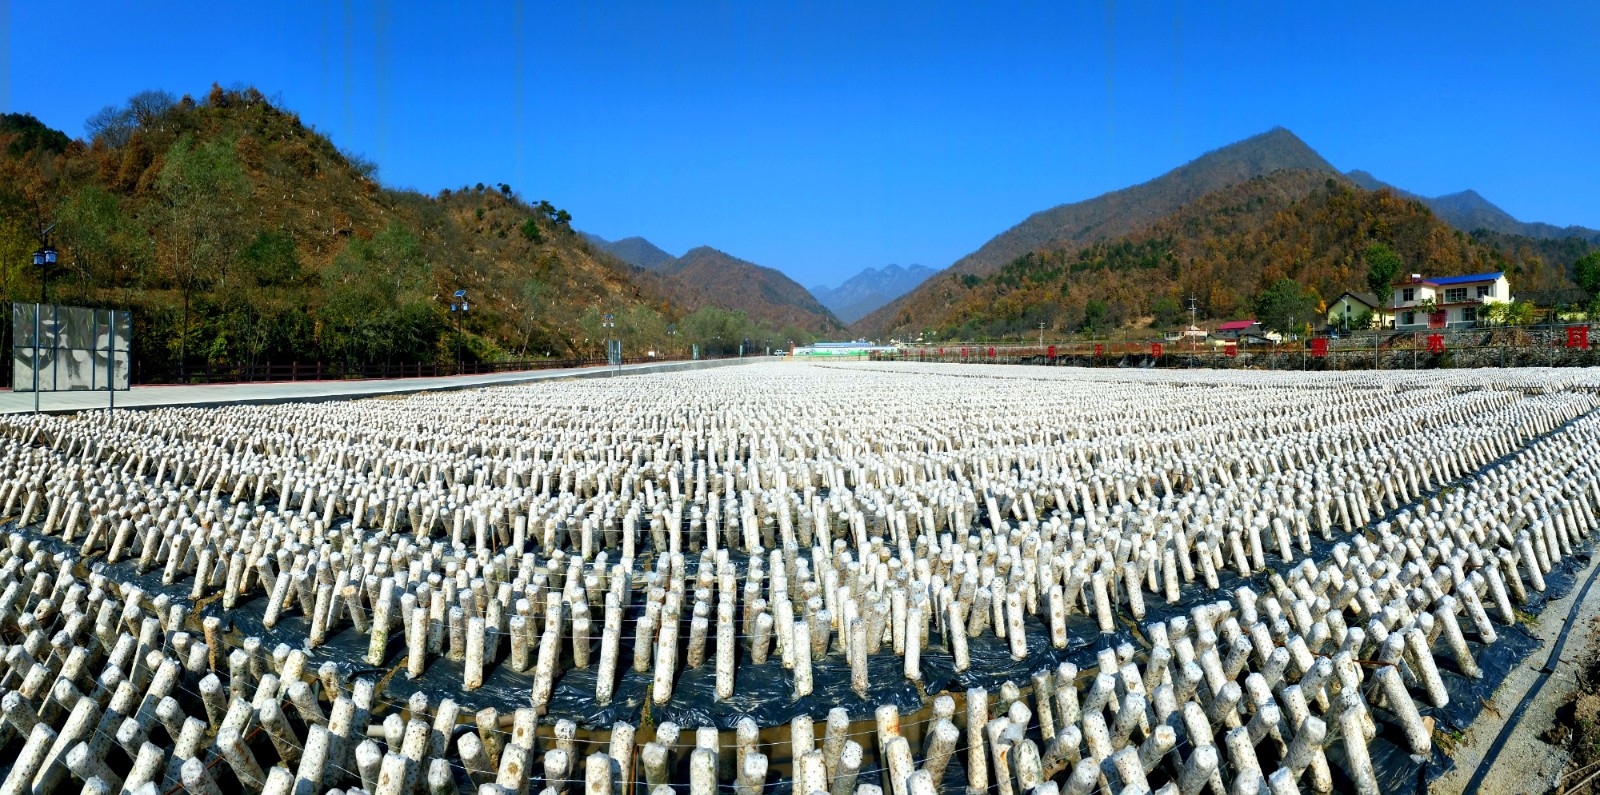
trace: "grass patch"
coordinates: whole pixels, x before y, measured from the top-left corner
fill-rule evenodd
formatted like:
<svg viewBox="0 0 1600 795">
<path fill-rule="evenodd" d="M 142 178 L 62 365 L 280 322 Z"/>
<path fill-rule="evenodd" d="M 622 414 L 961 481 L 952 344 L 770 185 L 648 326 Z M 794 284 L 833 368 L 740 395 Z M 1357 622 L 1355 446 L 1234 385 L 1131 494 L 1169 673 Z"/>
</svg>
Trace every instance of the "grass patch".
<svg viewBox="0 0 1600 795">
<path fill-rule="evenodd" d="M 1447 756 L 1453 756 L 1455 752 L 1465 737 L 1464 731 L 1443 729 L 1436 727 L 1432 734 L 1433 744 Z"/>
</svg>

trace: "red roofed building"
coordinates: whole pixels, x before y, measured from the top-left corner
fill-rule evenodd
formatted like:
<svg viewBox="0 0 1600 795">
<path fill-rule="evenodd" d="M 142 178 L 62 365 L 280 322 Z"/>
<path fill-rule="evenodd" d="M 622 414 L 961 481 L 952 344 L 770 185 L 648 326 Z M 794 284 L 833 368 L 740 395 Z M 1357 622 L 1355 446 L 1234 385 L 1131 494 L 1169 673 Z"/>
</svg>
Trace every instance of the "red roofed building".
<svg viewBox="0 0 1600 795">
<path fill-rule="evenodd" d="M 1255 319 L 1232 321 L 1221 324 L 1217 327 L 1216 336 L 1223 339 L 1236 340 L 1244 336 L 1260 336 L 1264 331 L 1262 325 Z"/>
</svg>

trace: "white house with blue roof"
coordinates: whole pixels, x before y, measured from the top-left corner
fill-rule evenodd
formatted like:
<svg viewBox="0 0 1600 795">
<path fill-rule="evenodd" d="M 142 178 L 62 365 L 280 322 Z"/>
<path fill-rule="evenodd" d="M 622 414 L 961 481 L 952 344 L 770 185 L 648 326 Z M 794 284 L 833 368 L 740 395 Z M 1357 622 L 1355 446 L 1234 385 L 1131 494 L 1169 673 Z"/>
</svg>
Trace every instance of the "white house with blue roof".
<svg viewBox="0 0 1600 795">
<path fill-rule="evenodd" d="M 1392 296 L 1389 310 L 1394 316 L 1396 330 L 1415 330 L 1471 327 L 1477 325 L 1487 305 L 1512 301 L 1511 291 L 1504 271 L 1448 277 L 1425 278 L 1419 273 L 1392 284 Z"/>
</svg>

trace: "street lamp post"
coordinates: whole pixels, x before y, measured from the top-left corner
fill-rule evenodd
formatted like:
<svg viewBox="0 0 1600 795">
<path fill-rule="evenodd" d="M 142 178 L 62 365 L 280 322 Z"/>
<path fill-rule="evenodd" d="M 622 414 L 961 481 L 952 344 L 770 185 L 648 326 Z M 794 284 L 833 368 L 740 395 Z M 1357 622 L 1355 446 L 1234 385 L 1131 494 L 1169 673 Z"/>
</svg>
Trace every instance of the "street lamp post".
<svg viewBox="0 0 1600 795">
<path fill-rule="evenodd" d="M 46 243 L 42 248 L 34 251 L 32 256 L 33 264 L 40 269 L 41 289 L 40 305 L 48 303 L 47 295 L 48 277 L 50 272 L 57 264 L 57 251 Z"/>
<path fill-rule="evenodd" d="M 39 373 L 40 367 L 40 353 L 39 336 L 40 316 L 47 301 L 48 272 L 57 264 L 57 251 L 49 245 L 46 236 L 54 224 L 41 235 L 42 247 L 34 251 L 32 257 L 33 264 L 40 269 L 41 287 L 41 299 L 34 312 L 34 354 L 32 364 L 35 413 L 40 411 Z"/>
<path fill-rule="evenodd" d="M 457 350 L 457 372 L 458 376 L 463 371 L 464 363 L 462 351 L 462 316 L 466 314 L 470 307 L 465 289 L 458 289 L 453 295 L 453 300 L 450 306 L 450 311 L 455 318 Z"/>
<path fill-rule="evenodd" d="M 614 340 L 614 332 L 608 331 L 606 337 L 608 364 L 614 365 L 620 373 L 621 357 L 620 344 L 613 348 Z M 615 329 L 614 315 L 610 313 L 604 313 L 601 327 L 608 329 Z"/>
</svg>

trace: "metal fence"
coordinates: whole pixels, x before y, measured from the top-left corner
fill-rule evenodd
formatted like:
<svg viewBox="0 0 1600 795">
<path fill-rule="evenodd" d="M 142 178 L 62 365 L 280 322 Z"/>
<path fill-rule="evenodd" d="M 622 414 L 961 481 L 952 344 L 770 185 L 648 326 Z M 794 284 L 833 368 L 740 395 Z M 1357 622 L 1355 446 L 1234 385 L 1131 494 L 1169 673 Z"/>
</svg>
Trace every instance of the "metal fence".
<svg viewBox="0 0 1600 795">
<path fill-rule="evenodd" d="M 454 363 L 397 362 L 354 365 L 318 362 L 263 363 L 258 365 L 220 366 L 205 365 L 187 372 L 183 383 L 201 384 L 293 381 L 424 378 L 608 366 L 615 366 L 619 363 L 604 356 L 479 362 L 467 362 L 459 366 Z M 650 357 L 630 356 L 622 357 L 620 364 L 628 365 L 688 360 L 687 354 Z M 136 383 L 173 383 L 177 380 L 139 380 L 136 373 Z M 736 355 L 703 356 L 699 359 L 737 358 Z"/>
<path fill-rule="evenodd" d="M 611 366 L 605 356 L 479 362 L 468 362 L 458 367 L 455 363 L 395 362 L 354 365 L 326 362 L 277 362 L 248 365 L 223 365 L 207 364 L 191 367 L 181 379 L 175 374 L 165 371 L 145 378 L 139 359 L 133 360 L 131 371 L 123 364 L 123 389 L 130 383 L 136 385 L 179 384 L 209 384 L 378 379 L 425 378 L 576 368 Z M 651 357 L 624 356 L 622 364 L 639 364 L 689 360 L 688 354 Z M 9 383 L 9 374 L 14 364 L 9 357 L 0 357 L 0 378 Z M 700 355 L 701 360 L 738 358 L 737 354 Z"/>
<path fill-rule="evenodd" d="M 1600 366 L 1600 323 L 1559 323 L 1534 326 L 1366 332 L 1346 337 L 1319 336 L 1280 343 L 1214 345 L 1210 342 L 1158 340 L 1077 340 L 1043 344 L 959 343 L 902 346 L 895 351 L 872 354 L 873 361 L 919 361 L 985 364 L 1023 364 L 1098 367 L 1186 367 L 1331 370 L 1541 366 Z"/>
</svg>

